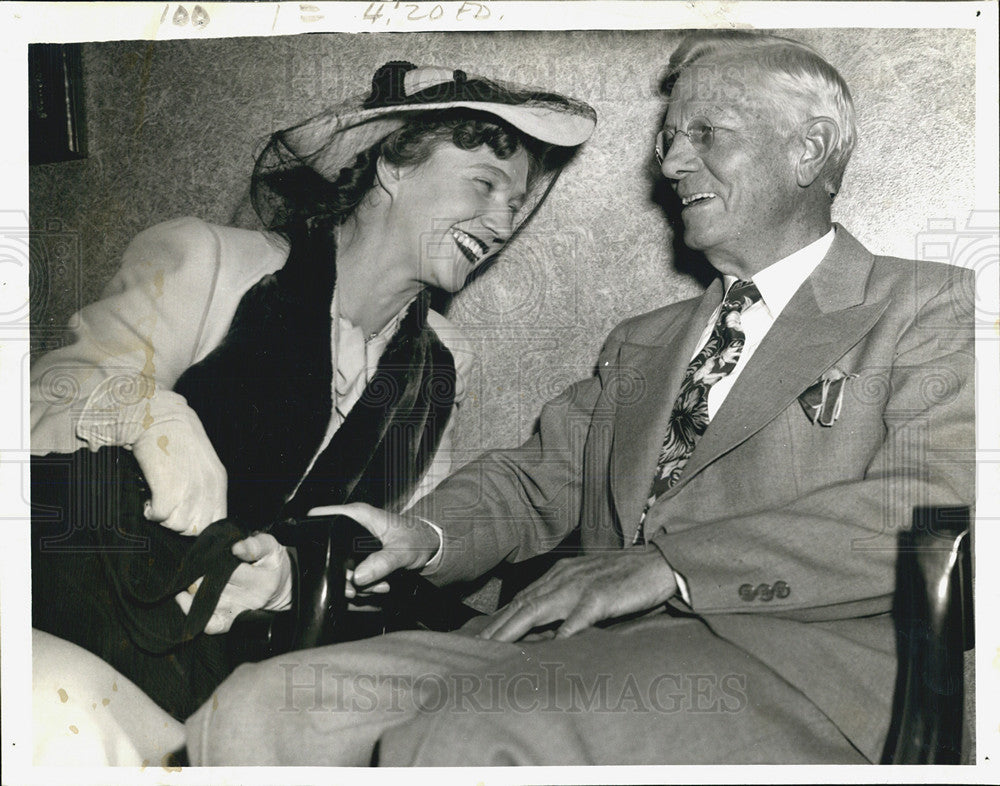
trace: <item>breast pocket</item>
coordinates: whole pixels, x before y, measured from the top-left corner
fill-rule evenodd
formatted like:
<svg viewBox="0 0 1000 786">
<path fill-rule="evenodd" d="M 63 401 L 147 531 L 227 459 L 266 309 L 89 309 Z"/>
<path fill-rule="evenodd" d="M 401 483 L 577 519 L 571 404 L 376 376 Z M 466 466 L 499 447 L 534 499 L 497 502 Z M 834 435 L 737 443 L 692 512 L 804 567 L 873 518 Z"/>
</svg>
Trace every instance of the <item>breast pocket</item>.
<svg viewBox="0 0 1000 786">
<path fill-rule="evenodd" d="M 836 377 L 831 380 L 820 379 L 806 389 L 782 415 L 783 425 L 787 431 L 795 476 L 801 490 L 806 491 L 834 483 L 854 481 L 864 478 L 885 438 L 886 430 L 883 415 L 890 392 L 890 367 L 873 366 L 847 371 L 850 366 L 838 364 Z"/>
</svg>

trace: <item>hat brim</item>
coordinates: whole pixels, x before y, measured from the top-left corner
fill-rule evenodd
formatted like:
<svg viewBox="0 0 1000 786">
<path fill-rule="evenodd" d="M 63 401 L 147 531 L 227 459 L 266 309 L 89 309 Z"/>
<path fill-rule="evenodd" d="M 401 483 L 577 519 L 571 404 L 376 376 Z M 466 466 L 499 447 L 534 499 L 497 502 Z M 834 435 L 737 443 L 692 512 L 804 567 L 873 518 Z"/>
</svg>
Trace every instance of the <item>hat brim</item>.
<svg viewBox="0 0 1000 786">
<path fill-rule="evenodd" d="M 462 108 L 494 115 L 528 136 L 547 144 L 570 148 L 581 145 L 591 136 L 596 124 L 596 116 L 588 105 L 576 112 L 541 101 L 512 104 L 496 102 L 455 100 L 429 103 L 363 108 L 354 103 L 333 107 L 303 123 L 280 133 L 283 145 L 325 177 L 335 178 L 341 168 L 351 166 L 357 155 L 404 125 L 408 117 L 414 114 Z"/>
<path fill-rule="evenodd" d="M 403 115 L 419 112 L 440 111 L 457 108 L 464 108 L 494 115 L 505 121 L 527 135 L 544 143 L 566 147 L 579 146 L 588 140 L 596 126 L 596 116 L 573 113 L 552 107 L 544 102 L 534 102 L 514 104 L 459 100 L 446 102 L 374 108 L 358 111 L 357 123 L 386 116 L 400 115 L 400 126 L 404 121 Z"/>
<path fill-rule="evenodd" d="M 541 167 L 533 175 L 523 202 L 512 221 L 519 228 L 537 210 L 575 149 L 590 137 L 596 125 L 596 112 L 587 103 L 549 91 L 467 75 L 462 71 L 431 67 L 421 68 L 395 60 L 376 70 L 370 94 L 331 107 L 300 124 L 276 133 L 258 159 L 257 170 L 272 173 L 306 167 L 333 183 L 354 177 L 352 171 L 360 154 L 371 149 L 418 114 L 432 114 L 456 109 L 469 110 L 493 116 L 532 140 L 551 147 L 554 155 L 544 154 Z M 266 225 L 273 225 L 272 219 L 262 217 Z M 278 202 L 286 198 L 279 193 Z"/>
</svg>

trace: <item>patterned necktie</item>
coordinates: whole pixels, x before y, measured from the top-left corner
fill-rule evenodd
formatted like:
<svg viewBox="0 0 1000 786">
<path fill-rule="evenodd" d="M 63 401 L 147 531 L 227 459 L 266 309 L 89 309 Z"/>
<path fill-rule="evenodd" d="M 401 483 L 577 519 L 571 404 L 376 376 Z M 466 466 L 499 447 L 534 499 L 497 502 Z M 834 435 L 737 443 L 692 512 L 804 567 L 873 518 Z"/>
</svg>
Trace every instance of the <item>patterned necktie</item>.
<svg viewBox="0 0 1000 786">
<path fill-rule="evenodd" d="M 643 523 L 650 508 L 657 498 L 672 487 L 678 480 L 693 451 L 696 440 L 703 434 L 709 424 L 708 407 L 708 393 L 711 386 L 732 372 L 740 357 L 745 341 L 741 323 L 742 311 L 762 297 L 753 281 L 740 281 L 733 282 L 727 293 L 712 332 L 706 344 L 692 360 L 687 368 L 668 423 L 655 474 L 633 544 L 644 542 Z"/>
</svg>

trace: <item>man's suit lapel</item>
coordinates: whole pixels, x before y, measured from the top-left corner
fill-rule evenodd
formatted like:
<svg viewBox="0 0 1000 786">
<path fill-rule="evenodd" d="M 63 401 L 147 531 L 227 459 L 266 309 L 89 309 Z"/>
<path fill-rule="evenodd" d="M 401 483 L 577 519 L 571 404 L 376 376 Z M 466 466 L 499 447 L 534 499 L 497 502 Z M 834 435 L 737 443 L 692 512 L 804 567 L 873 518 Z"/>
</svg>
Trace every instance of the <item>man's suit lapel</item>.
<svg viewBox="0 0 1000 786">
<path fill-rule="evenodd" d="M 717 278 L 700 298 L 691 300 L 685 309 L 678 309 L 669 322 L 664 324 L 660 339 L 653 345 L 624 343 L 620 349 L 618 373 L 625 376 L 618 388 L 631 388 L 635 383 L 644 387 L 646 393 L 634 404 L 620 407 L 616 421 L 612 457 L 611 487 L 619 519 L 623 524 L 626 538 L 630 537 L 629 527 L 636 525 L 648 494 L 667 423 L 685 371 L 695 350 L 698 341 L 712 313 L 722 300 L 722 282 Z"/>
<path fill-rule="evenodd" d="M 667 500 L 676 494 L 705 467 L 743 442 L 761 429 L 794 402 L 796 398 L 871 330 L 887 306 L 887 302 L 864 303 L 864 294 L 873 256 L 845 230 L 837 226 L 835 239 L 828 254 L 787 305 L 751 359 L 698 443 L 679 481 L 661 500 Z"/>
</svg>

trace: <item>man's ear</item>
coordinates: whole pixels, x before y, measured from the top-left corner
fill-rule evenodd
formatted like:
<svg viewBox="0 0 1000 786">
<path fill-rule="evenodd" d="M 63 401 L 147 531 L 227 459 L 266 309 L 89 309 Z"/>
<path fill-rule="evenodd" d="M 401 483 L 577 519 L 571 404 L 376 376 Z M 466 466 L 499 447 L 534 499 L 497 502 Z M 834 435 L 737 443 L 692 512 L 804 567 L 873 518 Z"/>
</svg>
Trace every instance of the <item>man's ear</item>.
<svg viewBox="0 0 1000 786">
<path fill-rule="evenodd" d="M 798 185 L 802 187 L 809 187 L 819 178 L 831 156 L 834 148 L 840 137 L 839 125 L 833 119 L 825 116 L 812 118 L 805 124 L 802 140 L 804 144 L 802 152 L 796 163 L 796 173 Z"/>
</svg>

